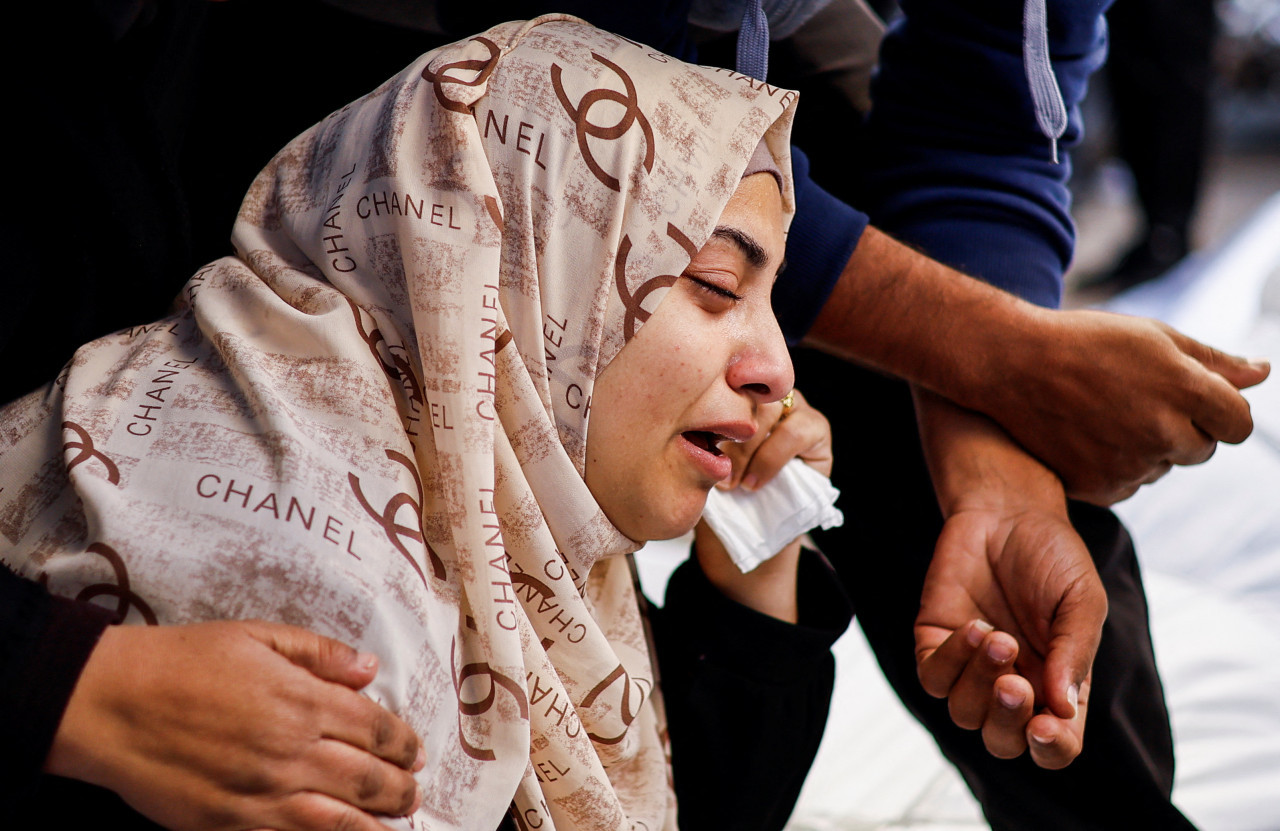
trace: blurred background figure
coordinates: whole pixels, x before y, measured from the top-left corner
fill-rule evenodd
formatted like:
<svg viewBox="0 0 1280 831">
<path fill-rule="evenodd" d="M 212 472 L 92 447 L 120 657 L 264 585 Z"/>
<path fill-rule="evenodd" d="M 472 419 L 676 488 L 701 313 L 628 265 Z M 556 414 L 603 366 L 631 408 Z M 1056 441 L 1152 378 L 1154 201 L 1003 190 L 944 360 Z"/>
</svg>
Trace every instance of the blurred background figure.
<svg viewBox="0 0 1280 831">
<path fill-rule="evenodd" d="M 1280 187 L 1280 4 L 1274 0 L 1122 0 L 1108 12 L 1112 40 L 1104 82 L 1095 86 L 1087 103 L 1085 144 L 1077 154 L 1075 214 L 1081 230 L 1076 262 L 1067 284 L 1080 289 L 1072 305 L 1084 305 L 1162 275 L 1191 252 L 1216 245 Z"/>
</svg>

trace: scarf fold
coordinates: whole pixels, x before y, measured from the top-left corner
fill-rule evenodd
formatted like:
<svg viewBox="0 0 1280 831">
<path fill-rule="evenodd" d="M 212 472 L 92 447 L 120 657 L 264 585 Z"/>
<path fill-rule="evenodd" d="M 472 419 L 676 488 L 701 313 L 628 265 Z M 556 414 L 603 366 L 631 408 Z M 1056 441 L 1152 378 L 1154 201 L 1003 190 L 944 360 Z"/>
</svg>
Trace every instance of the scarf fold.
<svg viewBox="0 0 1280 831">
<path fill-rule="evenodd" d="M 781 171 L 787 216 L 792 210 L 788 140 L 795 95 L 731 73 L 691 66 L 568 17 L 509 23 L 426 55 L 368 96 L 336 112 L 288 145 L 254 181 L 232 235 L 238 255 L 206 266 L 183 287 L 175 315 L 83 346 L 53 385 L 0 411 L 0 560 L 62 594 L 115 608 L 131 624 L 259 617 L 305 626 L 381 656 L 381 671 L 368 694 L 404 717 L 425 741 L 424 799 L 414 827 L 490 829 L 512 805 L 520 827 L 546 829 L 672 829 L 674 816 L 661 707 L 627 554 L 636 547 L 608 522 L 582 480 L 593 381 L 643 323 L 712 229 L 762 136 Z"/>
</svg>

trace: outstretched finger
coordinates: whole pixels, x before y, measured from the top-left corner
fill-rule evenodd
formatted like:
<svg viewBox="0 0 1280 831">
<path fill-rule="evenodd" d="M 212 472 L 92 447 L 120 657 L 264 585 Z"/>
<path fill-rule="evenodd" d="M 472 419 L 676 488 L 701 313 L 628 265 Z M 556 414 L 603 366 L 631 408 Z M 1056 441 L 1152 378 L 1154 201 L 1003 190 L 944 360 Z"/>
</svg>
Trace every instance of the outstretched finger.
<svg viewBox="0 0 1280 831">
<path fill-rule="evenodd" d="M 1249 359 L 1227 353 L 1203 343 L 1180 332 L 1174 331 L 1174 343 L 1185 353 L 1194 358 L 1210 370 L 1222 376 L 1236 388 L 1241 389 L 1253 386 L 1268 378 L 1271 363 L 1266 359 L 1258 358 Z"/>
<path fill-rule="evenodd" d="M 1253 427 L 1249 404 L 1237 390 L 1258 383 L 1269 374 L 1269 364 L 1264 361 L 1253 363 L 1241 358 L 1227 354 L 1175 331 L 1171 336 L 1178 347 L 1200 366 L 1192 365 L 1193 381 L 1189 387 L 1194 396 L 1187 414 L 1194 425 L 1214 440 L 1237 444 L 1247 438 Z M 1177 458 L 1172 458 L 1175 463 L 1186 463 Z"/>
<path fill-rule="evenodd" d="M 993 627 L 985 621 L 973 620 L 937 643 L 932 636 L 941 631 L 936 627 L 916 626 L 918 676 L 925 691 L 936 699 L 947 697 L 988 634 L 993 631 Z"/>
<path fill-rule="evenodd" d="M 1018 654 L 1018 642 L 1008 633 L 996 631 L 988 634 L 976 650 L 948 695 L 949 712 L 954 723 L 965 729 L 978 729 L 986 724 L 993 701 L 993 693 L 1000 677 L 1014 672 L 1013 666 Z"/>
<path fill-rule="evenodd" d="M 404 816 L 416 809 L 420 800 L 419 790 L 413 775 L 403 768 L 359 750 L 347 743 L 324 739 L 315 745 L 306 772 L 306 781 L 302 783 L 307 790 L 325 794 L 368 812 L 393 816 Z"/>
<path fill-rule="evenodd" d="M 421 747 L 417 735 L 402 719 L 363 695 L 336 687 L 329 687 L 317 702 L 322 735 L 371 753 L 406 770 L 417 770 L 422 766 Z"/>
<path fill-rule="evenodd" d="M 377 658 L 371 654 L 361 653 L 340 641 L 319 635 L 304 629 L 288 625 L 261 621 L 245 621 L 240 624 L 249 634 L 300 667 L 323 680 L 341 684 L 354 690 L 361 689 L 371 683 L 377 672 Z"/>
<path fill-rule="evenodd" d="M 370 814 L 342 800 L 317 792 L 300 792 L 291 795 L 281 802 L 277 810 L 278 818 L 273 825 L 281 831 L 330 831 L 337 828 L 346 831 L 391 831 L 389 827 Z"/>
</svg>

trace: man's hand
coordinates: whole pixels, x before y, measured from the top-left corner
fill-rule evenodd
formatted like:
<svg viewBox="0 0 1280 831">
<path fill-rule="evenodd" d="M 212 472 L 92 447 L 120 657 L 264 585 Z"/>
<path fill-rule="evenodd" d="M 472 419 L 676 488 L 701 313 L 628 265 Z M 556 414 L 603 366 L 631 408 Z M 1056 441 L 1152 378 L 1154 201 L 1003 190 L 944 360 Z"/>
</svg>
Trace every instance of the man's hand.
<svg viewBox="0 0 1280 831">
<path fill-rule="evenodd" d="M 1070 496 L 1101 505 L 1114 504 L 1165 473 L 1174 464 L 1194 464 L 1208 459 L 1218 441 L 1242 442 L 1253 429 L 1248 404 L 1237 390 L 1260 383 L 1270 373 L 1267 361 L 1249 361 L 1214 350 L 1156 321 L 1094 311 L 1063 311 L 1042 309 L 930 259 L 873 228 L 866 229 L 836 285 L 804 341 L 838 357 L 891 373 L 991 418 L 1060 476 Z"/>
<path fill-rule="evenodd" d="M 419 741 L 407 724 L 357 692 L 375 678 L 376 660 L 338 642 L 294 627 L 256 622 L 226 622 L 180 626 L 108 628 L 77 682 L 46 764 L 46 771 L 86 781 L 117 791 L 136 810 L 172 829 L 349 829 L 355 831 L 386 829 L 371 814 L 405 815 L 417 807 L 417 787 L 410 772 L 422 769 Z"/>
<path fill-rule="evenodd" d="M 1261 383 L 1269 373 L 1269 363 L 1232 356 L 1195 341 L 1159 321 L 1104 312 L 1038 310 L 1039 322 L 1024 334 L 1027 347 L 1010 347 L 1005 354 L 1014 362 L 1013 372 L 992 373 L 972 400 L 956 399 L 993 417 L 1022 445 L 1060 475 L 1069 496 L 1103 506 L 1118 502 L 1165 473 L 1174 465 L 1198 464 L 1210 458 L 1218 442 L 1239 443 L 1249 436 L 1253 426 L 1248 403 L 1237 390 Z"/>
<path fill-rule="evenodd" d="M 915 628 L 918 668 L 922 684 L 931 695 L 947 698 L 954 723 L 966 729 L 982 729 L 987 750 L 999 758 L 1014 758 L 1030 747 L 1033 758 L 1039 766 L 1054 769 L 1068 765 L 1082 750 L 1091 668 L 1106 613 L 1105 593 L 1084 545 L 1064 517 L 1035 512 L 1004 514 L 993 509 L 957 512 L 947 519 L 927 575 Z"/>
<path fill-rule="evenodd" d="M 991 422 L 927 392 L 915 390 L 923 442 L 945 521 L 926 579 L 915 629 L 918 669 L 923 686 L 931 695 L 947 698 L 953 720 L 961 727 L 982 730 L 987 749 L 1001 758 L 1015 757 L 1030 746 L 1033 759 L 1042 767 L 1059 768 L 1070 763 L 1082 748 L 1091 672 L 1107 608 L 1105 592 L 1087 550 L 1067 519 L 1064 495 L 1056 477 L 1015 445 Z"/>
</svg>

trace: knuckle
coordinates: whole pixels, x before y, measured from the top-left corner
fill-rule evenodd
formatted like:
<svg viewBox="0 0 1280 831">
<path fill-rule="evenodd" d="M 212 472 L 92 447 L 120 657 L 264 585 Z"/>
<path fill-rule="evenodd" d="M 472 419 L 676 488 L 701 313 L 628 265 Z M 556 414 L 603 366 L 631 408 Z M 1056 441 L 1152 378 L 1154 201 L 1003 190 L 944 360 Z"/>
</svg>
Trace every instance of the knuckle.
<svg viewBox="0 0 1280 831">
<path fill-rule="evenodd" d="M 264 760 L 261 764 L 238 767 L 228 785 L 236 793 L 247 795 L 279 794 L 288 790 L 287 783 L 289 764 L 271 764 Z"/>
<path fill-rule="evenodd" d="M 1251 412 L 1251 408 L 1247 400 L 1240 396 L 1240 400 L 1244 403 L 1241 411 L 1237 416 L 1233 424 L 1228 426 L 1228 429 L 1224 430 L 1220 440 L 1233 444 L 1237 444 L 1247 439 L 1254 429 L 1254 424 Z"/>
<path fill-rule="evenodd" d="M 394 717 L 387 711 L 381 708 L 376 708 L 372 713 L 372 720 L 370 726 L 370 746 L 375 753 L 381 756 L 387 755 L 394 745 L 396 738 L 396 728 Z"/>
<path fill-rule="evenodd" d="M 402 790 L 400 800 L 392 813 L 398 816 L 403 816 L 409 814 L 412 810 L 417 800 L 417 784 L 411 777 L 407 777 L 408 779 Z"/>
<path fill-rule="evenodd" d="M 369 816 L 353 806 L 343 804 L 335 812 L 332 823 L 328 825 L 329 831 L 361 831 L 369 826 Z"/>
<path fill-rule="evenodd" d="M 370 826 L 370 818 L 366 813 L 348 804 L 313 793 L 297 794 L 290 802 L 288 812 L 292 827 L 305 831 L 366 831 Z"/>
<path fill-rule="evenodd" d="M 252 805 L 246 804 L 247 800 L 234 798 L 207 804 L 187 803 L 197 827 L 212 828 L 228 828 L 241 827 L 253 817 L 257 821 L 264 819 L 262 810 L 254 811 Z"/>
<path fill-rule="evenodd" d="M 1000 759 L 1015 759 L 1028 749 L 1025 741 L 997 731 L 984 730 L 983 734 L 984 744 L 991 755 Z"/>
<path fill-rule="evenodd" d="M 966 730 L 977 730 L 983 726 L 982 713 L 967 702 L 953 696 L 949 700 L 949 712 L 954 723 L 959 727 Z"/>
<path fill-rule="evenodd" d="M 355 792 L 357 800 L 362 803 L 366 803 L 381 795 L 386 787 L 386 777 L 384 776 L 381 763 L 371 758 L 357 777 Z"/>
<path fill-rule="evenodd" d="M 419 748 L 419 739 L 406 725 L 404 731 L 407 734 L 403 743 L 401 751 L 393 761 L 400 767 L 410 771 L 417 760 Z"/>
</svg>

